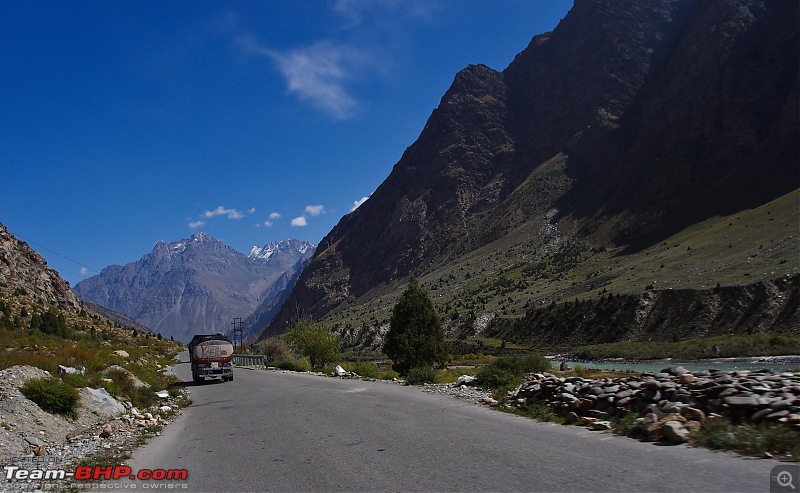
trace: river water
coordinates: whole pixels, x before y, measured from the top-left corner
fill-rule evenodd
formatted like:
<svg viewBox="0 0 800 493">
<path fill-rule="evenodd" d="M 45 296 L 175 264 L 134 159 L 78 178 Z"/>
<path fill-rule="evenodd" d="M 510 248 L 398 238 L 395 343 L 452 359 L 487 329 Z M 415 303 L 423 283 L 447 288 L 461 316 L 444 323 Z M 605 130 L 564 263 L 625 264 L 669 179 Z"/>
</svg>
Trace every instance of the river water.
<svg viewBox="0 0 800 493">
<path fill-rule="evenodd" d="M 636 372 L 658 372 L 669 366 L 681 366 L 690 372 L 697 371 L 703 371 L 711 369 L 720 370 L 749 370 L 753 371 L 765 369 L 778 373 L 796 370 L 800 367 L 800 355 L 793 356 L 742 358 L 726 358 L 703 360 L 691 360 L 687 361 L 675 360 L 635 361 L 616 360 L 586 361 L 567 360 L 567 364 L 571 369 L 578 365 L 586 369 L 617 370 L 624 370 Z M 557 356 L 552 358 L 554 369 L 558 367 L 563 360 Z"/>
</svg>

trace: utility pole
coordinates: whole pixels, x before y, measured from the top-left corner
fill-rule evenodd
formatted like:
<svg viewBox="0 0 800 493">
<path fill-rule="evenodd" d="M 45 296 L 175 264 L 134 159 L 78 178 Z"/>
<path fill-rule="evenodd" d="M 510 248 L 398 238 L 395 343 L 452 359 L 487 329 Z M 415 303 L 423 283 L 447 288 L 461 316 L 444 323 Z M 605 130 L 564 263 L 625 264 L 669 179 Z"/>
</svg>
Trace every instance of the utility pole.
<svg viewBox="0 0 800 493">
<path fill-rule="evenodd" d="M 243 337 L 242 318 L 237 317 L 233 319 L 232 323 L 233 327 L 232 332 L 233 335 L 234 351 L 236 351 L 237 342 L 238 340 L 238 345 L 241 351 L 243 344 Z"/>
</svg>

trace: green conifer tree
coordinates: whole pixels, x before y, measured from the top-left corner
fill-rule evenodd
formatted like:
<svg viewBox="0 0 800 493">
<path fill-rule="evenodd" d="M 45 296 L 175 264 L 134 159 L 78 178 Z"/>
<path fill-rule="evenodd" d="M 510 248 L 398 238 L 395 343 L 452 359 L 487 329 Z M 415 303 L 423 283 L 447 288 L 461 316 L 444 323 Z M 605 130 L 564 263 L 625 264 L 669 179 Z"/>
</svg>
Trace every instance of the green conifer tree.
<svg viewBox="0 0 800 493">
<path fill-rule="evenodd" d="M 384 353 L 391 358 L 394 364 L 393 368 L 401 374 L 406 374 L 414 368 L 438 365 L 444 365 L 448 359 L 448 352 L 440 319 L 427 292 L 419 286 L 418 280 L 412 277 L 407 288 L 394 308 L 391 316 L 390 325 L 383 348 Z"/>
</svg>

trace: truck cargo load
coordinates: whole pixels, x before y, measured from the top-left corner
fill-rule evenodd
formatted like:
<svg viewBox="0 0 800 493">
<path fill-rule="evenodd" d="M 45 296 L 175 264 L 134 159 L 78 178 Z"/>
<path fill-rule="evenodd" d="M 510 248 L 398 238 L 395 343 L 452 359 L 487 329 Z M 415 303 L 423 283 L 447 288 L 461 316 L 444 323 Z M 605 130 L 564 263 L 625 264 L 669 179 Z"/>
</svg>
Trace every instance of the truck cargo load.
<svg viewBox="0 0 800 493">
<path fill-rule="evenodd" d="M 233 381 L 233 366 L 234 348 L 232 343 L 223 334 L 217 334 L 198 334 L 194 336 L 188 347 L 193 379 L 197 383 L 209 380 Z"/>
</svg>

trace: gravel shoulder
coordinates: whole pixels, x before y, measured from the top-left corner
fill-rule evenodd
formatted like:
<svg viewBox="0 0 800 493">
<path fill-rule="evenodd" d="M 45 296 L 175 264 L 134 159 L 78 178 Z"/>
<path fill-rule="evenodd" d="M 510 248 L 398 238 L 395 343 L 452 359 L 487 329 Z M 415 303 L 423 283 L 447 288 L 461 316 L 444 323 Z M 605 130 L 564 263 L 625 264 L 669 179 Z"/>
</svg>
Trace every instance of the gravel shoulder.
<svg viewBox="0 0 800 493">
<path fill-rule="evenodd" d="M 108 406 L 98 405 L 88 389 L 81 389 L 81 405 L 78 418 L 74 419 L 44 411 L 23 395 L 20 389 L 28 379 L 49 377 L 51 373 L 32 366 L 15 366 L 0 371 L 0 463 L 3 467 L 18 466 L 22 469 L 59 469 L 74 470 L 74 466 L 93 454 L 127 450 L 156 427 L 168 423 L 171 418 L 161 418 L 156 411 L 147 422 L 144 415 L 127 403 Z M 33 491 L 42 486 L 40 481 L 32 480 L 7 479 L 6 468 L 0 480 L 0 491 L 16 492 Z M 110 414 L 109 410 L 115 408 L 116 412 Z M 52 485 L 58 482 L 48 481 Z"/>
</svg>

